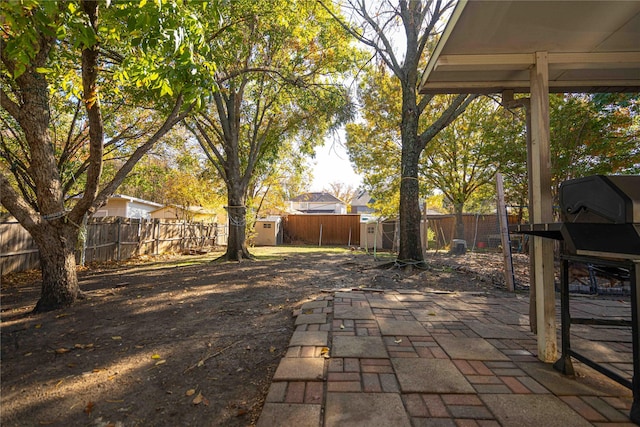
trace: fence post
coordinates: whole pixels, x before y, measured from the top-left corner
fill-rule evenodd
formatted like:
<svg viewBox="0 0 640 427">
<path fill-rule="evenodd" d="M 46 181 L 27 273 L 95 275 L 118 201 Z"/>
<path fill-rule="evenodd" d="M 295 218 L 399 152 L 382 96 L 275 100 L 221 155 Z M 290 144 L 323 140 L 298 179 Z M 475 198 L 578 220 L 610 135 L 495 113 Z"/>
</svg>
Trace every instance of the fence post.
<svg viewBox="0 0 640 427">
<path fill-rule="evenodd" d="M 80 266 L 85 266 L 86 257 L 86 253 L 88 234 L 88 216 L 85 212 L 82 222 L 79 235 L 82 242 L 80 261 Z"/>
<path fill-rule="evenodd" d="M 319 246 L 321 246 L 322 240 L 322 236 L 323 226 L 324 225 L 320 224 L 319 241 Z"/>
<path fill-rule="evenodd" d="M 121 254 L 121 246 L 120 242 L 121 228 L 121 218 L 117 216 L 116 221 L 116 260 L 120 262 Z"/>
<path fill-rule="evenodd" d="M 501 173 L 497 173 L 496 178 L 498 205 L 498 215 L 500 226 L 501 241 L 503 248 L 503 254 L 505 269 L 505 279 L 508 291 L 515 291 L 515 284 L 510 241 L 507 222 L 508 220 L 504 197 L 503 179 Z"/>
<path fill-rule="evenodd" d="M 180 250 L 181 253 L 184 253 L 187 246 L 186 238 L 187 240 L 186 231 L 186 220 L 183 220 L 181 228 Z"/>
<path fill-rule="evenodd" d="M 159 246 L 160 224 L 160 219 L 158 218 L 154 220 L 154 224 L 152 230 L 152 238 L 154 241 L 154 255 L 158 255 L 159 253 Z"/>
</svg>

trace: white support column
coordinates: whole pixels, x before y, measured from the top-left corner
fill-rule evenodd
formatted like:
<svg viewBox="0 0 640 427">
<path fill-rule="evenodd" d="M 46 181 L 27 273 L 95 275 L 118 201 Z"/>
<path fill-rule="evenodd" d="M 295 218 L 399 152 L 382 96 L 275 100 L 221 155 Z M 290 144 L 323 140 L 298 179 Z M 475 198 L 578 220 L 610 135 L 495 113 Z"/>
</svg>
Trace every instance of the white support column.
<svg viewBox="0 0 640 427">
<path fill-rule="evenodd" d="M 535 64 L 530 71 L 531 91 L 531 142 L 528 148 L 529 154 L 528 171 L 530 183 L 530 218 L 532 223 L 548 223 L 553 222 L 551 183 L 549 120 L 548 61 L 548 52 L 536 52 L 535 57 Z M 536 291 L 536 301 L 538 356 L 541 361 L 549 363 L 554 362 L 557 357 L 557 346 L 555 312 L 553 241 L 548 239 L 533 237 L 530 253 L 533 258 L 533 270 L 530 274 L 534 280 Z"/>
</svg>

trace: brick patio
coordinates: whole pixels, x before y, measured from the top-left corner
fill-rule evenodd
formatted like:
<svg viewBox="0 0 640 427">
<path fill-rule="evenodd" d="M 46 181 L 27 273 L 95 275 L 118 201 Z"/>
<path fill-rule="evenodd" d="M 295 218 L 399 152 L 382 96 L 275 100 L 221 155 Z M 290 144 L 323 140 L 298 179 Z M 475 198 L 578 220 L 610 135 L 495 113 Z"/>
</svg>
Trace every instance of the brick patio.
<svg viewBox="0 0 640 427">
<path fill-rule="evenodd" d="M 596 372 L 576 362 L 577 378 L 566 377 L 538 360 L 535 336 L 528 329 L 528 296 L 512 294 L 382 292 L 366 290 L 341 290 L 327 293 L 323 298 L 304 304 L 296 315 L 296 329 L 287 352 L 274 376 L 258 426 L 465 426 L 616 426 L 633 425 L 627 417 L 632 401 L 630 391 Z M 583 339 L 582 347 L 590 347 L 586 337 L 598 337 L 593 349 L 602 347 L 616 350 L 597 357 L 630 378 L 632 373 L 630 333 L 619 329 L 604 332 L 601 328 L 591 331 L 578 329 L 576 339 Z M 572 310 L 605 314 L 612 312 L 617 316 L 631 311 L 629 302 L 578 298 L 572 305 Z"/>
</svg>

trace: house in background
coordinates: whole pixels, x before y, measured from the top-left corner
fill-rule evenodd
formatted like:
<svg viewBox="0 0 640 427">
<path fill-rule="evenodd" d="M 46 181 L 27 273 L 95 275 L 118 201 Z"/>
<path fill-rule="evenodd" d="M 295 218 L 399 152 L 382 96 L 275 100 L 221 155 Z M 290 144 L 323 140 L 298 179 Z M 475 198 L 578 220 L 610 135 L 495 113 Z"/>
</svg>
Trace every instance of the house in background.
<svg viewBox="0 0 640 427">
<path fill-rule="evenodd" d="M 360 190 L 356 195 L 351 204 L 351 213 L 358 214 L 369 214 L 374 212 L 374 210 L 371 206 L 375 201 L 369 194 L 366 190 Z"/>
<path fill-rule="evenodd" d="M 93 217 L 117 217 L 150 219 L 152 217 L 150 213 L 164 206 L 161 204 L 133 197 L 119 194 L 114 194 L 108 198 L 106 203 L 99 208 L 94 214 Z"/>
<path fill-rule="evenodd" d="M 151 213 L 151 218 L 163 219 L 182 220 L 194 222 L 218 223 L 218 215 L 215 210 L 207 209 L 200 206 L 182 206 L 174 205 L 162 206 Z"/>
<path fill-rule="evenodd" d="M 313 214 L 347 214 L 347 205 L 342 201 L 329 193 L 323 192 L 312 192 L 302 194 L 290 200 L 290 208 L 302 213 Z"/>
</svg>

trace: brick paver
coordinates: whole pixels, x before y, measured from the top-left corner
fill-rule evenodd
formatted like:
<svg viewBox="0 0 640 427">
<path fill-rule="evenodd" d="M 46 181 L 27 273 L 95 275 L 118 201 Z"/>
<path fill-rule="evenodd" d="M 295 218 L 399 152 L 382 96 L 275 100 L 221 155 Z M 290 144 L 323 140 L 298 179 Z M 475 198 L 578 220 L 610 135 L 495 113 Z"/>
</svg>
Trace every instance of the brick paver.
<svg viewBox="0 0 640 427">
<path fill-rule="evenodd" d="M 308 425 L 316 427 L 374 425 L 394 425 L 442 427 L 533 425 L 561 422 L 565 425 L 627 426 L 631 404 L 631 392 L 591 370 L 580 370 L 579 381 L 560 375 L 536 358 L 537 344 L 526 323 L 529 305 L 512 296 L 483 297 L 461 294 L 445 294 L 410 292 L 376 292 L 364 290 L 338 291 L 304 304 L 296 313 L 296 330 L 289 347 L 273 378 L 258 426 Z M 620 331 L 615 331 L 616 342 L 607 348 L 619 354 L 630 353 L 630 345 L 620 340 Z M 609 305 L 590 304 L 604 312 Z M 465 350 L 466 343 L 476 347 L 476 352 Z M 606 390 L 598 391 L 595 384 L 606 384 Z M 617 364 L 624 371 L 628 366 Z M 390 411 L 379 405 L 389 405 Z"/>
</svg>

